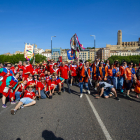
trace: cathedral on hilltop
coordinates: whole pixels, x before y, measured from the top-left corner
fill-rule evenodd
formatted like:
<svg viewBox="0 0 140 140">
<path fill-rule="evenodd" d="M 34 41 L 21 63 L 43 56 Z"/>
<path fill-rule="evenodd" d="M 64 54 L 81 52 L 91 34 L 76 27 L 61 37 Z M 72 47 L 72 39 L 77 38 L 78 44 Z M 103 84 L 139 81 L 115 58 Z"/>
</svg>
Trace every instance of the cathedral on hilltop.
<svg viewBox="0 0 140 140">
<path fill-rule="evenodd" d="M 140 37 L 138 41 L 128 42 L 122 42 L 122 31 L 120 30 L 118 30 L 117 37 L 117 45 L 112 45 L 108 44 L 107 43 L 106 48 L 109 48 L 111 52 L 112 51 L 126 51 L 124 50 L 130 51 L 134 51 L 140 48 Z"/>
</svg>

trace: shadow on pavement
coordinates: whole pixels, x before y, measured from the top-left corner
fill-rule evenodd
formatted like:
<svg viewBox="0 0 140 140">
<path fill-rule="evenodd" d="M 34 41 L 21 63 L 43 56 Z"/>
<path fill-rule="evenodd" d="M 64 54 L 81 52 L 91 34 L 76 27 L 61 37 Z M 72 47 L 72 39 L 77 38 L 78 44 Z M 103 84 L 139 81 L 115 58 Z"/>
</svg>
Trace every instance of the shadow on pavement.
<svg viewBox="0 0 140 140">
<path fill-rule="evenodd" d="M 42 133 L 42 138 L 43 136 L 44 140 L 65 140 L 63 139 L 64 138 L 56 137 L 52 131 L 44 130 Z"/>
</svg>

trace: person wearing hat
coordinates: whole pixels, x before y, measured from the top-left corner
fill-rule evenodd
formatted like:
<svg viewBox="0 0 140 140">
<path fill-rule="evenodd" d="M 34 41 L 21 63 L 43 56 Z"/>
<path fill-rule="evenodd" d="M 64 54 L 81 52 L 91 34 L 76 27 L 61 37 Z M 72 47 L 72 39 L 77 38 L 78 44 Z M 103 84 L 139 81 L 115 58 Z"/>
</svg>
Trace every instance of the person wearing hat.
<svg viewBox="0 0 140 140">
<path fill-rule="evenodd" d="M 34 63 L 32 71 L 32 75 L 37 74 L 38 74 L 38 71 L 36 63 L 35 65 Z"/>
<path fill-rule="evenodd" d="M 18 109 L 30 106 L 36 104 L 35 97 L 36 99 L 35 93 L 32 91 L 33 87 L 34 86 L 30 85 L 28 86 L 28 90 L 26 90 L 22 99 L 21 98 L 18 104 L 17 104 L 15 108 L 11 110 L 11 114 L 14 115 L 15 115 Z"/>
</svg>

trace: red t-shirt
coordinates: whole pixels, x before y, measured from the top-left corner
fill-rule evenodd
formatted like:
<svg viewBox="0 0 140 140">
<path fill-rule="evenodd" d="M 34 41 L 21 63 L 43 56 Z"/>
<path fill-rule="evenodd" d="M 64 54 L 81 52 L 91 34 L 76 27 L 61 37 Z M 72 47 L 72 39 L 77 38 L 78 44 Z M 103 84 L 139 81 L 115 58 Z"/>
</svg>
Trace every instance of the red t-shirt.
<svg viewBox="0 0 140 140">
<path fill-rule="evenodd" d="M 32 99 L 34 99 L 32 98 L 36 95 L 35 94 L 34 92 L 29 92 L 31 91 L 26 90 L 24 94 L 24 95 L 23 99 L 24 97 L 28 97 Z"/>
<path fill-rule="evenodd" d="M 26 89 L 27 85 L 25 85 L 22 83 L 18 85 L 17 88 L 19 87 L 18 91 L 21 92 L 22 92 L 22 88 Z"/>
<path fill-rule="evenodd" d="M 23 71 L 23 66 L 22 65 L 18 65 L 18 72 L 21 68 Z"/>
<path fill-rule="evenodd" d="M 24 73 L 30 72 L 31 73 L 32 72 L 29 65 L 26 65 L 23 70 L 23 76 L 24 74 L 23 78 L 24 76 L 26 80 L 27 79 L 29 75 L 30 74 L 26 74 Z"/>
<path fill-rule="evenodd" d="M 32 69 L 32 75 L 37 74 L 38 74 L 38 69 Z"/>
<path fill-rule="evenodd" d="M 45 86 L 46 85 L 40 82 L 38 82 L 38 88 L 40 88 L 40 90 L 43 90 Z"/>
<path fill-rule="evenodd" d="M 29 85 L 33 85 L 34 84 L 34 80 L 29 80 L 27 77 L 27 87 Z"/>
<path fill-rule="evenodd" d="M 72 76 L 77 76 L 77 69 L 78 69 L 77 65 L 71 65 L 70 69 L 72 72 Z"/>
<path fill-rule="evenodd" d="M 58 69 L 53 69 L 53 74 L 55 72 L 57 75 L 59 73 L 59 69 L 57 68 Z"/>
<path fill-rule="evenodd" d="M 54 63 L 49 65 L 49 70 L 52 75 L 53 71 L 53 67 Z"/>
<path fill-rule="evenodd" d="M 61 76 L 62 78 L 67 79 L 68 79 L 68 73 L 69 69 L 67 65 L 63 66 L 65 67 L 61 66 L 60 65 L 59 71 L 60 69 Z"/>
<path fill-rule="evenodd" d="M 52 90 L 56 84 L 56 81 L 51 81 L 51 78 L 48 83 L 48 86 L 50 86 L 50 90 Z"/>
</svg>

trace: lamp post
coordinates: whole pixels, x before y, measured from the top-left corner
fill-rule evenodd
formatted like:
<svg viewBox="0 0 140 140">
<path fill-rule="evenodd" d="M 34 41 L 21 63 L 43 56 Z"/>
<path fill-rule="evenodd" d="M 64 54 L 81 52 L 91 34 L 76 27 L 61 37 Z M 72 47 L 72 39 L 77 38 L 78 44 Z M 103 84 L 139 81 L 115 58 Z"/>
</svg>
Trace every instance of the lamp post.
<svg viewBox="0 0 140 140">
<path fill-rule="evenodd" d="M 96 39 L 95 35 L 89 35 L 94 37 L 94 56 L 96 60 L 96 56 L 95 45 L 95 39 Z"/>
<path fill-rule="evenodd" d="M 52 57 L 52 37 L 57 37 L 55 36 L 51 36 L 51 57 Z M 52 59 L 52 58 L 51 58 L 51 59 Z"/>
</svg>

